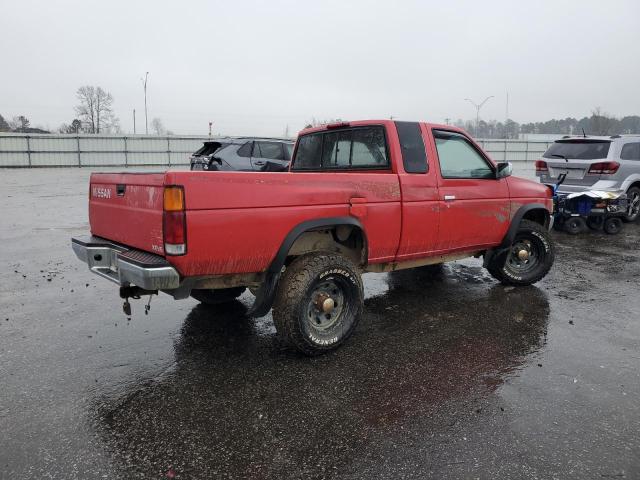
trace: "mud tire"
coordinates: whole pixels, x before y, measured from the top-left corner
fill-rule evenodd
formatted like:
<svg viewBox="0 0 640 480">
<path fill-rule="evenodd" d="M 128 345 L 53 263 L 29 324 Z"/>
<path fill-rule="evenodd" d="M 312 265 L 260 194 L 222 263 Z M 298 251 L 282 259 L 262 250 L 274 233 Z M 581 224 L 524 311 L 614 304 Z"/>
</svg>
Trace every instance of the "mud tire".
<svg viewBox="0 0 640 480">
<path fill-rule="evenodd" d="M 491 259 L 487 268 L 490 274 L 504 285 L 517 286 L 524 286 L 534 284 L 547 275 L 553 264 L 555 256 L 555 250 L 552 238 L 545 227 L 535 222 L 528 220 L 522 220 L 516 233 L 513 243 L 505 253 L 498 255 Z M 530 257 L 531 260 L 535 259 L 535 263 L 528 265 L 520 271 L 514 266 L 514 249 L 520 244 L 531 244 L 531 251 L 535 254 Z"/>
<path fill-rule="evenodd" d="M 289 346 L 308 356 L 314 356 L 336 349 L 352 334 L 362 313 L 364 296 L 362 280 L 359 271 L 350 260 L 340 255 L 322 252 L 304 255 L 297 258 L 287 267 L 279 282 L 273 309 L 273 318 L 277 332 Z M 336 301 L 336 310 L 332 311 L 330 316 L 337 315 L 332 324 L 329 319 L 327 325 L 321 325 L 323 313 L 314 306 L 319 293 L 323 295 L 325 290 L 334 297 L 340 300 L 340 304 Z"/>
</svg>

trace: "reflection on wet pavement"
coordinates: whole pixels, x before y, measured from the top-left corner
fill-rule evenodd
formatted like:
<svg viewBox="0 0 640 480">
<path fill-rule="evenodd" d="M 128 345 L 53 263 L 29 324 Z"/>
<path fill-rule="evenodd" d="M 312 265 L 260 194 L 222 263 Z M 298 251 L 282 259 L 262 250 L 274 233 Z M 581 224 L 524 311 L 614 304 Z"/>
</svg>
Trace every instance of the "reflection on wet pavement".
<svg viewBox="0 0 640 480">
<path fill-rule="evenodd" d="M 99 408 L 103 438 L 126 460 L 125 469 L 143 476 L 170 467 L 187 478 L 196 473 L 205 477 L 312 478 L 339 472 L 348 474 L 354 459 L 364 452 L 372 452 L 380 442 L 415 424 L 427 421 L 446 403 L 456 403 L 458 397 L 491 395 L 507 375 L 515 373 L 528 354 L 543 346 L 550 307 L 544 293 L 535 287 L 507 290 L 491 281 L 478 268 L 458 264 L 439 271 L 409 270 L 378 276 L 388 285 L 388 290 L 376 292 L 366 301 L 366 313 L 355 338 L 336 353 L 312 360 L 278 347 L 271 322 L 249 320 L 244 303 L 237 302 L 225 307 L 196 306 L 189 312 L 175 341 L 175 365 L 170 373 Z"/>
</svg>

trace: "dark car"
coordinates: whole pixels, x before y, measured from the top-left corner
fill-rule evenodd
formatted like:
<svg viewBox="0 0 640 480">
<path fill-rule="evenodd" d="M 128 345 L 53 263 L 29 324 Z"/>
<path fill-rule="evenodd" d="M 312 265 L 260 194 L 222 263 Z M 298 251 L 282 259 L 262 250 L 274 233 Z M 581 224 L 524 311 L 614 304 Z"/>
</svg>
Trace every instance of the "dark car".
<svg viewBox="0 0 640 480">
<path fill-rule="evenodd" d="M 286 139 L 243 137 L 228 137 L 209 141 L 205 141 L 203 147 L 194 153 L 191 157 L 191 170 L 227 171 L 231 170 L 242 171 L 284 171 L 288 169 L 292 154 L 294 141 Z"/>
</svg>

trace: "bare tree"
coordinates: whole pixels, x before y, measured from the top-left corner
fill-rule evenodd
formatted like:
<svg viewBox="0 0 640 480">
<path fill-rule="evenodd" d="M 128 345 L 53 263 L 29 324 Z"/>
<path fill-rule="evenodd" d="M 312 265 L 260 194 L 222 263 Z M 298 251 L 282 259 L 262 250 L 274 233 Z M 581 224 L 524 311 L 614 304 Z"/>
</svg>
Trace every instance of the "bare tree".
<svg viewBox="0 0 640 480">
<path fill-rule="evenodd" d="M 2 115 L 0 115 L 0 132 L 6 132 L 10 131 L 11 128 L 8 122 L 6 122 L 6 121 Z"/>
<path fill-rule="evenodd" d="M 84 86 L 78 89 L 76 95 L 80 103 L 75 108 L 79 118 L 82 122 L 87 133 L 98 133 L 112 129 L 117 129 L 118 121 L 113 112 L 113 96 L 100 87 Z"/>
<path fill-rule="evenodd" d="M 598 135 L 608 135 L 614 123 L 614 119 L 610 117 L 607 113 L 603 112 L 600 107 L 597 107 L 592 110 L 592 115 L 589 123 L 590 129 L 590 133 Z"/>
<path fill-rule="evenodd" d="M 79 119 L 75 119 L 69 124 L 65 124 L 63 123 L 59 128 L 59 133 L 68 134 L 76 134 L 80 133 L 82 125 Z"/>
<path fill-rule="evenodd" d="M 310 128 L 333 123 L 338 123 L 342 121 L 343 120 L 338 118 L 336 119 L 318 120 L 314 117 L 313 116 L 310 122 L 306 124 L 304 128 Z"/>
<path fill-rule="evenodd" d="M 152 120 L 151 124 L 152 128 L 156 135 L 164 135 L 167 133 L 165 128 L 161 119 L 156 117 Z"/>
<path fill-rule="evenodd" d="M 23 115 L 15 116 L 9 124 L 13 131 L 25 133 L 30 127 L 30 121 Z"/>
</svg>

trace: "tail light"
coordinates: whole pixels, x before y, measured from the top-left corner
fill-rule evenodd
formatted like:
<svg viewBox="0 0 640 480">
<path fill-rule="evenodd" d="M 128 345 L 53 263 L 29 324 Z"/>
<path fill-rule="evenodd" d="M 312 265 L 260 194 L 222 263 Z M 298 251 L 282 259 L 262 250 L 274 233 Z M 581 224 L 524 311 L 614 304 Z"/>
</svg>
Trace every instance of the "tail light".
<svg viewBox="0 0 640 480">
<path fill-rule="evenodd" d="M 613 161 L 611 162 L 600 162 L 592 164 L 589 169 L 588 174 L 615 174 L 621 165 L 617 162 Z"/>
<path fill-rule="evenodd" d="M 546 161 L 541 160 L 537 160 L 535 163 L 535 167 L 536 173 L 544 173 L 548 172 L 548 167 Z"/>
<path fill-rule="evenodd" d="M 163 219 L 163 228 L 164 250 L 167 255 L 185 255 L 187 246 L 186 231 L 186 217 L 184 195 L 184 190 L 182 186 L 166 186 L 164 190 L 164 195 L 163 202 L 164 206 Z"/>
</svg>

